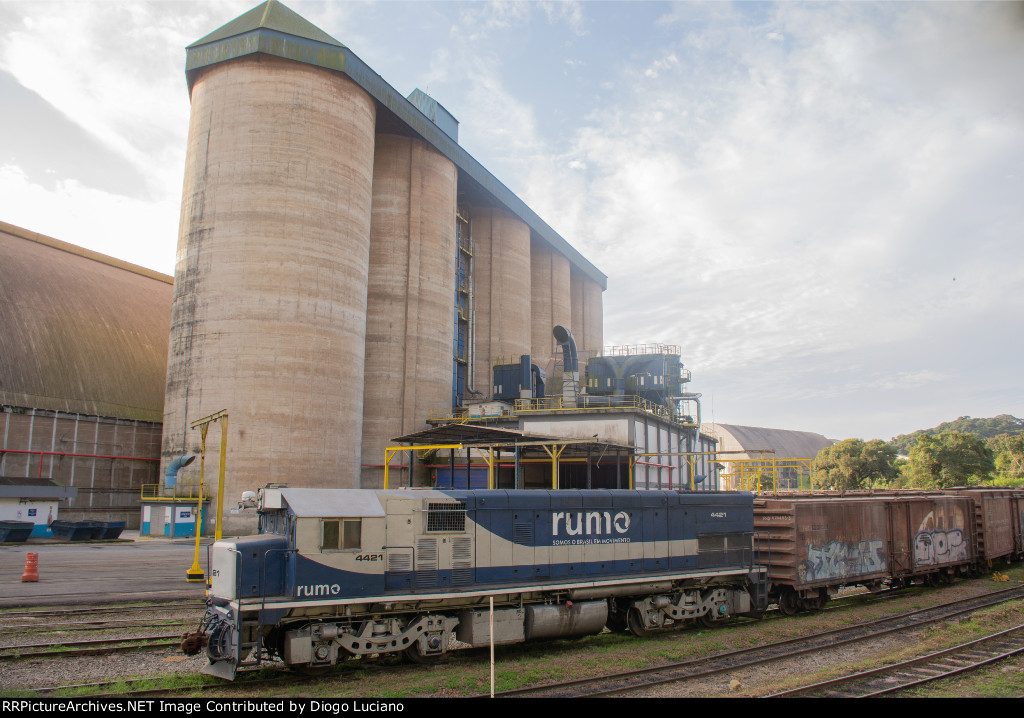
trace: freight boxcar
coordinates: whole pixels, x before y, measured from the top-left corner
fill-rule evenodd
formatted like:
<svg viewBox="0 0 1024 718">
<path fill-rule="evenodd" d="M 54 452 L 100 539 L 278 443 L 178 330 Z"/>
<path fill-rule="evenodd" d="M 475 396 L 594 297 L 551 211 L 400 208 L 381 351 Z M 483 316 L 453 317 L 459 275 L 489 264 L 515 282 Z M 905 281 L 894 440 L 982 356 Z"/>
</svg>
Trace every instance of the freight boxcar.
<svg viewBox="0 0 1024 718">
<path fill-rule="evenodd" d="M 989 567 L 994 560 L 1020 558 L 1024 552 L 1024 490 L 1004 488 L 956 487 L 946 493 L 968 497 L 973 501 L 978 559 Z"/>
<path fill-rule="evenodd" d="M 883 585 L 900 585 L 922 580 L 950 579 L 958 573 L 967 573 L 973 561 L 973 503 L 964 497 L 920 494 L 843 496 L 798 495 L 757 498 L 754 503 L 755 522 L 762 559 L 768 565 L 769 597 L 786 614 L 821 608 L 830 595 L 846 585 L 863 585 L 877 591 Z"/>
</svg>

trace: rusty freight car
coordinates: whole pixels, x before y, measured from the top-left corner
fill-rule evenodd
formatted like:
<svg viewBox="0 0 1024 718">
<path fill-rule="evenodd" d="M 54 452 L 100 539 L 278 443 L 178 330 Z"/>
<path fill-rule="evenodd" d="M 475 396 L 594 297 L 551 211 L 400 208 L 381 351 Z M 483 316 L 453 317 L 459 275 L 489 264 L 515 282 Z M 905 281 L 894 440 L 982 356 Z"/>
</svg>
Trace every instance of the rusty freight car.
<svg viewBox="0 0 1024 718">
<path fill-rule="evenodd" d="M 1024 555 L 1024 490 L 1005 488 L 957 487 L 946 491 L 952 495 L 968 496 L 973 501 L 977 555 L 979 561 L 988 566 L 997 559 L 1009 559 L 1018 558 Z"/>
<path fill-rule="evenodd" d="M 974 542 L 973 500 L 960 496 L 922 493 L 850 496 L 795 495 L 757 498 L 754 503 L 755 528 L 763 562 L 768 563 L 769 597 L 786 614 L 821 608 L 830 596 L 843 586 L 864 585 L 875 591 L 883 585 L 902 585 L 920 581 L 951 580 L 957 573 L 967 573 L 975 559 Z"/>
</svg>

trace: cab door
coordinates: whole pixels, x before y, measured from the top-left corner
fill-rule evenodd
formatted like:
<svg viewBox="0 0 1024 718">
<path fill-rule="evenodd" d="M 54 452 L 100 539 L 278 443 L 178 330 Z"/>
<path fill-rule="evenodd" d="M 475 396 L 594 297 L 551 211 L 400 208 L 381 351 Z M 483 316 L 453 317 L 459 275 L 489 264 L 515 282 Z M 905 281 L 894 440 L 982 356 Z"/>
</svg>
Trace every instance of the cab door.
<svg viewBox="0 0 1024 718">
<path fill-rule="evenodd" d="M 404 499 L 389 498 L 386 519 L 385 568 L 386 572 L 385 585 L 386 590 L 404 591 L 412 589 L 415 572 L 414 527 L 413 501 Z"/>
</svg>

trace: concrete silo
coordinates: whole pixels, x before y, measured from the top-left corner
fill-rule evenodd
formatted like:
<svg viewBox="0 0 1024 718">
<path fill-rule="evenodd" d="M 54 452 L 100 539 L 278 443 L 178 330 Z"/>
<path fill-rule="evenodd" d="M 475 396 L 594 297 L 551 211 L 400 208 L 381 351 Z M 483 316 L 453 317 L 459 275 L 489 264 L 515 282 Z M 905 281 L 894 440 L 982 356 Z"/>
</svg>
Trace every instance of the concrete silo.
<svg viewBox="0 0 1024 718">
<path fill-rule="evenodd" d="M 574 266 L 571 270 L 570 282 L 571 286 L 571 300 L 572 330 L 578 347 L 581 364 L 591 357 L 599 354 L 603 347 L 603 312 L 601 287 L 584 273 Z"/>
<path fill-rule="evenodd" d="M 365 352 L 365 385 L 362 440 L 363 488 L 382 487 L 384 449 L 391 438 L 422 429 L 431 411 L 450 405 L 452 389 L 452 331 L 454 311 L 457 171 L 453 163 L 419 139 L 383 133 L 377 137 L 373 172 L 372 211 Z"/>
<path fill-rule="evenodd" d="M 518 360 L 521 355 L 531 353 L 531 308 L 530 229 L 523 221 L 508 211 L 492 207 L 472 207 L 471 227 L 474 259 L 473 278 L 474 354 L 471 388 L 490 399 L 492 390 L 492 366 L 497 359 L 501 363 Z"/>
<path fill-rule="evenodd" d="M 533 352 L 532 326 L 542 326 L 543 363 L 552 355 L 551 328 L 570 323 L 570 266 L 579 268 L 601 291 L 607 279 L 458 144 L 458 121 L 419 89 L 404 98 L 346 47 L 275 0 L 269 0 L 188 47 L 185 61 L 192 109 L 173 305 L 162 455 L 164 469 L 178 456 L 199 446 L 195 421 L 224 410 L 229 415 L 224 531 L 241 534 L 252 528 L 230 511 L 241 493 L 271 482 L 313 487 L 378 486 L 384 447 L 395 437 L 425 428 L 429 413 L 491 394 L 491 361 Z M 534 301 L 531 241 L 545 257 L 544 298 Z M 207 443 L 208 485 L 215 477 L 219 440 Z M 183 473 L 180 484 L 193 481 L 198 461 Z"/>
<path fill-rule="evenodd" d="M 543 242 L 535 241 L 531 245 L 530 257 L 531 269 L 531 348 L 534 363 L 547 369 L 553 392 L 559 391 L 560 377 L 553 376 L 554 361 L 557 355 L 557 346 L 551 330 L 556 326 L 568 327 L 573 332 L 571 307 L 570 262 L 566 257 Z"/>
<path fill-rule="evenodd" d="M 190 70 L 191 113 L 172 312 L 162 454 L 164 462 L 199 445 L 199 432 L 188 427 L 195 420 L 226 409 L 230 418 L 224 507 L 230 507 L 241 493 L 271 481 L 316 486 L 359 487 L 367 278 L 376 103 L 345 74 L 264 54 L 246 54 Z M 206 42 L 232 42 L 244 17 L 190 47 L 201 53 Z M 207 446 L 207 481 L 215 480 L 219 432 L 214 428 Z M 224 532 L 250 531 L 250 524 L 225 511 Z"/>
</svg>

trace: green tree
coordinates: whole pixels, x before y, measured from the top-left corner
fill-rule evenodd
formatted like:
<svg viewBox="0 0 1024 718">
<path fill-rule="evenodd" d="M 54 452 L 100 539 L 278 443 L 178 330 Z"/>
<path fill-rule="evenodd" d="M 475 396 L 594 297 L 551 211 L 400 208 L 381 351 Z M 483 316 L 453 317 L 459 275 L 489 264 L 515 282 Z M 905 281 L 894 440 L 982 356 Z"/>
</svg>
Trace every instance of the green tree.
<svg viewBox="0 0 1024 718">
<path fill-rule="evenodd" d="M 943 488 L 974 484 L 991 479 L 995 466 L 993 453 L 980 438 L 971 434 L 950 431 L 941 433 L 937 436 L 921 435 L 909 455 L 905 470 L 909 485 L 915 488 Z"/>
<path fill-rule="evenodd" d="M 994 454 L 995 469 L 1000 480 L 1024 480 L 1024 435 L 1017 435 L 1003 434 L 986 440 L 986 445 Z"/>
<path fill-rule="evenodd" d="M 983 439 L 987 439 L 1004 434 L 1011 436 L 1024 434 L 1024 420 L 1008 414 L 1003 414 L 989 418 L 973 418 L 969 416 L 962 416 L 951 422 L 944 422 L 930 429 L 919 430 L 907 435 L 900 435 L 893 438 L 890 443 L 896 446 L 900 454 L 907 455 L 920 436 L 925 434 L 935 436 L 949 431 L 973 434 Z"/>
<path fill-rule="evenodd" d="M 814 483 L 817 488 L 844 490 L 867 488 L 874 482 L 889 483 L 897 477 L 898 472 L 896 466 L 897 451 L 895 447 L 876 439 L 865 442 L 860 439 L 846 439 L 820 451 L 812 463 L 812 472 Z"/>
</svg>

